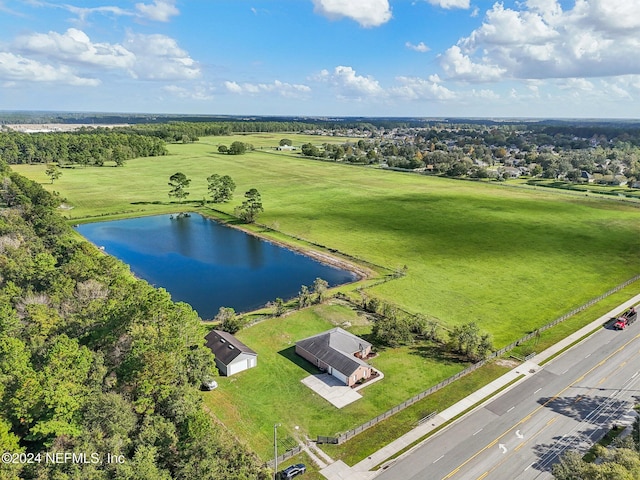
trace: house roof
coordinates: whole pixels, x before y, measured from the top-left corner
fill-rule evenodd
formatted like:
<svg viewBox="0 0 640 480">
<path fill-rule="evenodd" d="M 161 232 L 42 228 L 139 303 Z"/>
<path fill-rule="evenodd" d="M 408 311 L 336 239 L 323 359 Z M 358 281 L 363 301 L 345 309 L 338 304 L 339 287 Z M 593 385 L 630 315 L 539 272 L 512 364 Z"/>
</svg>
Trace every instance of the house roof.
<svg viewBox="0 0 640 480">
<path fill-rule="evenodd" d="M 339 327 L 299 341 L 296 344 L 322 361 L 343 374 L 349 376 L 361 366 L 368 366 L 368 364 L 360 359 L 354 356 L 354 354 L 367 348 L 372 346 L 370 343 L 346 331 Z"/>
<path fill-rule="evenodd" d="M 211 330 L 206 336 L 206 344 L 213 352 L 216 359 L 226 365 L 228 365 L 242 353 L 257 356 L 257 353 L 241 342 L 232 335 L 226 332 L 217 330 Z"/>
</svg>

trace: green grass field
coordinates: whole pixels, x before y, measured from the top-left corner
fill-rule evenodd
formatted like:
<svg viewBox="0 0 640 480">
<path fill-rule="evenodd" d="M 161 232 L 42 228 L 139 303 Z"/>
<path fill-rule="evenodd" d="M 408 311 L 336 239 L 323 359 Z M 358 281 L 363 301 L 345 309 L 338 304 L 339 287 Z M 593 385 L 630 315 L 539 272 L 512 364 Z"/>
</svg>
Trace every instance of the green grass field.
<svg viewBox="0 0 640 480">
<path fill-rule="evenodd" d="M 258 221 L 287 234 L 297 236 L 392 269 L 408 266 L 406 277 L 373 288 L 371 292 L 414 312 L 425 312 L 450 325 L 474 321 L 493 335 L 495 346 L 503 346 L 640 272 L 640 211 L 637 207 L 604 199 L 556 194 L 552 191 L 510 188 L 495 184 L 449 180 L 303 159 L 294 153 L 274 152 L 279 138 L 291 138 L 296 146 L 313 139 L 315 144 L 342 139 L 275 134 L 206 138 L 197 143 L 169 145 L 171 156 L 130 160 L 124 168 L 111 167 L 66 169 L 53 186 L 45 178 L 43 165 L 13 167 L 19 172 L 46 184 L 66 197 L 74 208 L 63 213 L 74 219 L 117 213 L 135 215 L 190 208 L 168 201 L 168 176 L 180 170 L 192 179 L 189 203 L 206 197 L 206 177 L 213 173 L 232 175 L 238 186 L 233 202 L 217 207 L 230 214 L 241 201 L 243 192 L 254 186 L 261 192 L 265 211 Z M 217 144 L 229 144 L 237 138 L 265 149 L 238 156 L 217 154 Z"/>
<path fill-rule="evenodd" d="M 229 215 L 242 200 L 244 191 L 255 186 L 261 193 L 265 210 L 259 222 L 280 232 L 263 232 L 285 242 L 288 234 L 391 269 L 407 267 L 407 275 L 367 290 L 410 311 L 437 317 L 448 326 L 474 320 L 493 336 L 496 348 L 509 343 L 640 272 L 640 210 L 634 205 L 547 189 L 518 188 L 497 184 L 459 181 L 302 159 L 298 154 L 274 151 L 280 138 L 291 138 L 296 146 L 310 141 L 316 145 L 345 139 L 280 134 L 204 138 L 199 143 L 169 145 L 170 156 L 132 160 L 122 167 L 64 169 L 62 177 L 51 186 L 41 165 L 11 167 L 64 196 L 72 208 L 61 212 L 74 222 L 193 209 L 206 194 L 206 177 L 214 173 L 231 175 L 238 186 L 233 202 L 215 207 Z M 385 373 L 385 379 L 364 389 L 362 399 L 340 411 L 318 397 L 299 382 L 314 369 L 292 352 L 295 341 L 349 320 L 356 334 L 367 334 L 369 329 L 352 310 L 335 304 L 295 312 L 282 319 L 267 320 L 240 332 L 238 337 L 259 353 L 259 367 L 220 381 L 218 390 L 204 394 L 206 404 L 238 437 L 246 441 L 265 460 L 271 457 L 273 423 L 282 422 L 281 436 L 295 436 L 294 424 L 306 435 L 330 435 L 348 430 L 464 368 L 462 364 L 440 357 L 427 344 L 385 350 L 371 363 Z M 505 369 L 493 363 L 368 431 L 367 439 L 328 449 L 333 455 L 353 463 L 408 429 L 423 413 L 442 409 L 499 375 Z M 520 350 L 537 350 L 598 317 L 589 311 L 546 332 L 536 345 L 523 345 Z M 179 170 L 192 179 L 189 201 L 182 205 L 168 199 L 168 177 Z M 252 143 L 258 150 L 239 157 L 217 154 L 217 146 L 236 140 Z M 608 302 L 623 301 L 638 291 L 634 284 Z"/>
<path fill-rule="evenodd" d="M 295 354 L 295 341 L 322 332 L 348 321 L 354 326 L 363 323 L 352 309 L 339 305 L 321 305 L 295 312 L 283 318 L 273 318 L 238 332 L 237 337 L 258 353 L 258 368 L 251 369 L 229 378 L 220 378 L 218 389 L 204 394 L 206 404 L 238 437 L 248 440 L 250 447 L 267 460 L 272 452 L 273 422 L 282 422 L 282 435 L 295 436 L 294 426 L 300 426 L 300 433 L 314 438 L 318 435 L 337 435 L 365 422 L 416 394 L 464 369 L 468 364 L 441 357 L 438 351 L 425 344 L 382 350 L 369 363 L 384 373 L 384 379 L 361 390 L 362 398 L 339 410 L 300 382 L 303 378 L 319 372 L 308 362 Z"/>
</svg>

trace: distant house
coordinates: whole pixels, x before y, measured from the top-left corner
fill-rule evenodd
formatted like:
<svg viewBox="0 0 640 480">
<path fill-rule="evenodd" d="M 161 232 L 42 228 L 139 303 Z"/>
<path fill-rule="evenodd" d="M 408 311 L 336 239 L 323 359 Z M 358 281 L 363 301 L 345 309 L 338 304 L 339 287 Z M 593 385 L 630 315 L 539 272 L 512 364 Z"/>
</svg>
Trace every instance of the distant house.
<svg viewBox="0 0 640 480">
<path fill-rule="evenodd" d="M 582 170 L 580 173 L 580 180 L 584 182 L 591 183 L 593 183 L 595 180 L 593 175 L 586 171 Z"/>
<path fill-rule="evenodd" d="M 277 147 L 277 150 L 282 151 L 295 151 L 296 149 L 296 147 L 289 145 L 282 145 Z"/>
<path fill-rule="evenodd" d="M 520 169 L 513 167 L 505 167 L 501 169 L 501 170 L 504 176 L 505 177 L 514 179 L 519 177 L 522 173 Z"/>
<path fill-rule="evenodd" d="M 337 378 L 348 386 L 352 386 L 362 379 L 368 379 L 372 374 L 372 367 L 363 360 L 371 353 L 372 344 L 338 327 L 311 337 L 298 341 L 295 348 L 296 353 L 310 362 L 318 368 Z"/>
<path fill-rule="evenodd" d="M 206 344 L 213 352 L 215 356 L 215 363 L 222 375 L 229 376 L 250 368 L 257 366 L 257 353 L 252 350 L 229 333 L 217 330 L 212 330 L 206 336 Z"/>
</svg>

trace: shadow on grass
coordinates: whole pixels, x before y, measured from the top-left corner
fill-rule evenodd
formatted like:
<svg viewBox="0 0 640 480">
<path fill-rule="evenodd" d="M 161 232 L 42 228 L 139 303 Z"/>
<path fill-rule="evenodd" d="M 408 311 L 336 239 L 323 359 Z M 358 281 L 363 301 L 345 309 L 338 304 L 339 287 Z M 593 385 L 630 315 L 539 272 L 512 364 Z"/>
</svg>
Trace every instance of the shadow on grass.
<svg viewBox="0 0 640 480">
<path fill-rule="evenodd" d="M 304 370 L 313 375 L 318 374 L 322 372 L 305 359 L 295 353 L 295 346 L 291 346 L 287 348 L 278 352 L 278 354 L 282 356 L 291 362 L 295 364 Z"/>
<path fill-rule="evenodd" d="M 469 365 L 472 363 L 467 358 L 445 349 L 440 345 L 434 344 L 430 344 L 428 345 L 422 345 L 413 347 L 409 350 L 411 355 L 419 356 L 422 358 L 429 359 L 440 362 Z"/>
</svg>

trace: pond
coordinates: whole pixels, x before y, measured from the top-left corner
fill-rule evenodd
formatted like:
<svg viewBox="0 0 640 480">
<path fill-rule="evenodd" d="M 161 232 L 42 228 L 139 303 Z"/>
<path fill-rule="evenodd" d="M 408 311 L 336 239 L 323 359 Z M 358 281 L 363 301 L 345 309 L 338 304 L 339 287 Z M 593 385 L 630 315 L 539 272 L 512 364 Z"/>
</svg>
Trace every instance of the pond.
<svg viewBox="0 0 640 480">
<path fill-rule="evenodd" d="M 90 241 L 129 265 L 134 274 L 155 286 L 165 288 L 171 295 L 173 300 L 189 303 L 203 319 L 213 319 L 221 306 L 232 307 L 238 312 L 250 311 L 278 298 L 288 299 L 296 297 L 302 285 L 310 286 L 318 276 L 333 286 L 351 282 L 358 278 L 354 273 L 321 263 L 311 258 L 197 214 L 179 218 L 173 214 L 77 225 L 76 230 Z"/>
</svg>

